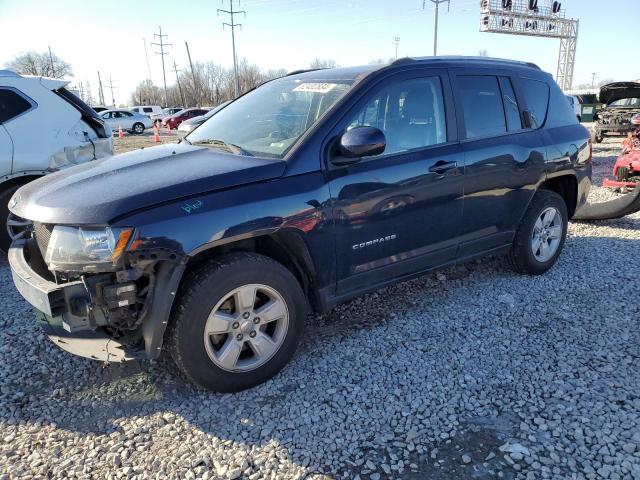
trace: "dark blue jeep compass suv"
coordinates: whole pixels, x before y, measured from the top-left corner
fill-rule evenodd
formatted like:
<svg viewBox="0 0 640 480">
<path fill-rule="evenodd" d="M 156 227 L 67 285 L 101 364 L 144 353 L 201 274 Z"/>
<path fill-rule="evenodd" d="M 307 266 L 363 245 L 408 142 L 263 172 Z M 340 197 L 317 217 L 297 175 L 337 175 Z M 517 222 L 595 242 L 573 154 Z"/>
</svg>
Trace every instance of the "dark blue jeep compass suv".
<svg viewBox="0 0 640 480">
<path fill-rule="evenodd" d="M 579 125 L 564 95 L 550 76 L 532 64 L 486 58 L 436 57 L 399 60 L 387 65 L 296 72 L 264 84 L 233 101 L 178 143 L 135 151 L 52 174 L 20 188 L 9 204 L 12 214 L 30 222 L 10 247 L 9 258 L 16 287 L 35 308 L 37 317 L 54 343 L 75 354 L 107 361 L 157 357 L 165 347 L 185 374 L 198 384 L 217 391 L 237 391 L 265 381 L 281 370 L 294 353 L 308 309 L 323 312 L 356 295 L 436 269 L 490 254 L 506 254 L 516 271 L 537 276 L 553 266 L 563 247 L 568 221 L 584 204 L 590 187 L 591 149 L 589 132 Z"/>
</svg>

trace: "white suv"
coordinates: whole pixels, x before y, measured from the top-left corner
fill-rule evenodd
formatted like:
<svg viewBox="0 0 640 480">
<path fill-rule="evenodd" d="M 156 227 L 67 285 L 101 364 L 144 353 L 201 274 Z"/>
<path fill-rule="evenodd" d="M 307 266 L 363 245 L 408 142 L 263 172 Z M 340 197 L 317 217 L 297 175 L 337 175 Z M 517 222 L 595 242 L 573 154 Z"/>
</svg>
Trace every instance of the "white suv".
<svg viewBox="0 0 640 480">
<path fill-rule="evenodd" d="M 13 237 L 21 236 L 26 225 L 18 218 L 9 218 L 8 203 L 16 189 L 34 179 L 66 167 L 113 155 L 112 131 L 95 112 L 79 98 L 65 88 L 67 81 L 42 77 L 22 76 L 8 70 L 0 70 L 0 250 L 6 251 Z"/>
</svg>

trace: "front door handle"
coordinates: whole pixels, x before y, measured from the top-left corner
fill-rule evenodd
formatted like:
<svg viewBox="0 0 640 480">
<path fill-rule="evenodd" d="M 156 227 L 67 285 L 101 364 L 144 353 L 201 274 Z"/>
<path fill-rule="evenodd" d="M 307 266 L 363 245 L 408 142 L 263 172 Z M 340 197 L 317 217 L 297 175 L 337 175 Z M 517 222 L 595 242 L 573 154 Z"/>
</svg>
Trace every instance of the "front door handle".
<svg viewBox="0 0 640 480">
<path fill-rule="evenodd" d="M 452 169 L 457 168 L 457 161 L 447 161 L 439 160 L 427 170 L 432 173 L 443 174 Z"/>
</svg>

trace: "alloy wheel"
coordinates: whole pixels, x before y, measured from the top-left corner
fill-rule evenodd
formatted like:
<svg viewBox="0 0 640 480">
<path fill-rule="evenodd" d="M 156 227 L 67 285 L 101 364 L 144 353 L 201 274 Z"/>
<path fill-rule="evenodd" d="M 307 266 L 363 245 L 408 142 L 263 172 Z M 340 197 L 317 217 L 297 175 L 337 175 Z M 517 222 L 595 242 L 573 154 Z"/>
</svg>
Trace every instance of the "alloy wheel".
<svg viewBox="0 0 640 480">
<path fill-rule="evenodd" d="M 23 219 L 11 213 L 10 212 L 7 219 L 6 228 L 9 236 L 12 241 L 14 241 L 25 237 L 28 231 L 31 229 L 32 223 L 31 221 Z"/>
<path fill-rule="evenodd" d="M 281 346 L 286 336 L 289 322 L 289 312 L 283 297 L 274 289 L 268 286 L 259 284 L 248 284 L 235 289 L 223 297 L 212 310 L 205 325 L 204 340 L 207 353 L 212 362 L 221 369 L 232 372 L 246 372 L 262 366 L 274 356 Z"/>
<path fill-rule="evenodd" d="M 559 247 L 562 236 L 563 227 L 561 213 L 554 207 L 547 207 L 539 216 L 534 226 L 531 241 L 531 249 L 536 260 L 542 263 L 549 261 L 555 254 Z"/>
</svg>

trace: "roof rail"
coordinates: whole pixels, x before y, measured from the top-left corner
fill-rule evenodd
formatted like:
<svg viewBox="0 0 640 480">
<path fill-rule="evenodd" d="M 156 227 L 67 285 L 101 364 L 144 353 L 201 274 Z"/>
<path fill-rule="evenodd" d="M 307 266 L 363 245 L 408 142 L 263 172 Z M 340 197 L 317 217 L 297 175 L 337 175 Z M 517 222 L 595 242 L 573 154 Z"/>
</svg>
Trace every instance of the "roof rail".
<svg viewBox="0 0 640 480">
<path fill-rule="evenodd" d="M 541 70 L 539 66 L 535 63 L 516 60 L 478 56 L 439 56 L 435 57 L 431 56 L 432 57 L 406 57 L 398 59 L 391 63 L 390 65 L 402 65 L 415 62 L 440 61 L 444 62 L 451 61 L 463 61 L 495 63 L 502 63 L 525 66 L 539 70 Z"/>
<path fill-rule="evenodd" d="M 0 76 L 3 77 L 20 77 L 20 75 L 14 71 L 5 69 L 6 70 L 0 70 Z"/>
<path fill-rule="evenodd" d="M 317 68 L 301 69 L 292 71 L 287 73 L 285 76 L 289 76 L 299 74 L 304 73 L 321 70 L 328 69 L 324 67 L 320 67 L 322 68 Z"/>
</svg>

